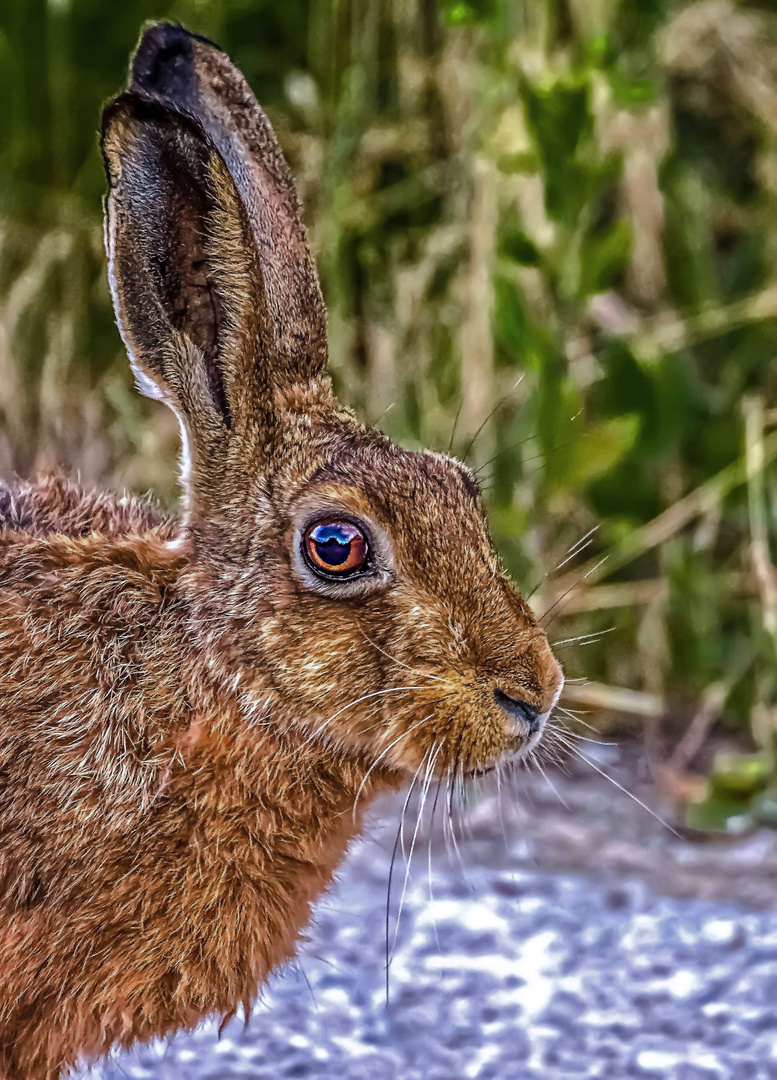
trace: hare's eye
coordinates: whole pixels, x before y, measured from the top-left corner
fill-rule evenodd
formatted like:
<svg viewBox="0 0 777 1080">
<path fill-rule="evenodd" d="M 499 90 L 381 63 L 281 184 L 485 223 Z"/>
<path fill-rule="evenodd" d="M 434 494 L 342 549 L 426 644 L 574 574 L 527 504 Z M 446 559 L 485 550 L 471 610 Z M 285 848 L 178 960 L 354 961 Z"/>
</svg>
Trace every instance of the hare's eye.
<svg viewBox="0 0 777 1080">
<path fill-rule="evenodd" d="M 306 530 L 303 540 L 303 549 L 306 560 L 313 571 L 327 578 L 347 578 L 360 574 L 367 566 L 369 554 L 368 544 L 365 534 L 355 525 L 347 521 L 328 521 L 315 523 Z"/>
</svg>

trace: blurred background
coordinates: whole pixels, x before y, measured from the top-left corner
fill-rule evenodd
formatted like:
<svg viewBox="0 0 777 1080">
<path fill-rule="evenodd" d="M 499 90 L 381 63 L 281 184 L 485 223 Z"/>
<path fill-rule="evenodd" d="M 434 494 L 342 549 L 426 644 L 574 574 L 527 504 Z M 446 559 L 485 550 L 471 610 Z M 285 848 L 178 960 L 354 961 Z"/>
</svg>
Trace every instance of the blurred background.
<svg viewBox="0 0 777 1080">
<path fill-rule="evenodd" d="M 547 620 L 570 679 L 565 701 L 599 730 L 640 732 L 655 776 L 698 824 L 723 825 L 755 804 L 768 816 L 777 714 L 777 582 L 769 550 L 777 522 L 777 20 L 772 4 L 643 0 L 160 0 L 0 0 L 0 474 L 67 466 L 87 481 L 129 486 L 175 506 L 177 437 L 172 415 L 137 395 L 114 323 L 105 277 L 101 217 L 104 180 L 96 143 L 101 104 L 123 85 L 127 61 L 145 19 L 172 18 L 212 38 L 233 56 L 270 116 L 299 183 L 328 306 L 333 375 L 342 398 L 404 445 L 451 449 L 481 475 L 496 543 L 520 585 Z"/>
</svg>

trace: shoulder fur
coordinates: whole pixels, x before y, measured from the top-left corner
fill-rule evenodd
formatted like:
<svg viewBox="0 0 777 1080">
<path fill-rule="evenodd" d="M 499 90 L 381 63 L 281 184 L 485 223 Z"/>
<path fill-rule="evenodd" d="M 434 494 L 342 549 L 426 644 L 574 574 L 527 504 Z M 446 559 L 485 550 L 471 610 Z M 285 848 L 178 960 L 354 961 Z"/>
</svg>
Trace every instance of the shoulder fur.
<svg viewBox="0 0 777 1080">
<path fill-rule="evenodd" d="M 38 537 L 59 533 L 72 537 L 83 537 L 93 532 L 112 537 L 155 530 L 161 538 L 173 538 L 177 525 L 152 501 L 131 494 L 89 489 L 61 473 L 41 476 L 31 481 L 15 479 L 11 481 L 0 480 L 0 528 Z"/>
</svg>

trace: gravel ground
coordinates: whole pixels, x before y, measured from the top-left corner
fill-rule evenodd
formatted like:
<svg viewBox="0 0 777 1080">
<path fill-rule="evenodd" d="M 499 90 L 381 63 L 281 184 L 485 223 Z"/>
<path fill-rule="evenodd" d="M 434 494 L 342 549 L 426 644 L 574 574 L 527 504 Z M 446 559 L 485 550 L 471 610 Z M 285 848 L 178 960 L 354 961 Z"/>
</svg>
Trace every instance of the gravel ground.
<svg viewBox="0 0 777 1080">
<path fill-rule="evenodd" d="M 777 918 L 777 834 L 761 830 L 735 842 L 692 844 L 671 834 L 624 795 L 593 773 L 552 776 L 554 791 L 542 778 L 522 778 L 519 796 L 482 792 L 459 841 L 460 861 L 435 834 L 430 846 L 424 830 L 417 844 L 390 971 L 390 995 L 387 1007 L 384 964 L 386 884 L 401 802 L 380 807 L 369 836 L 353 850 L 333 891 L 323 900 L 300 959 L 267 987 L 247 1026 L 235 1019 L 218 1040 L 216 1024 L 126 1053 L 82 1075 L 85 1080 L 227 1080 L 232 1077 L 280 1078 L 309 1077 L 324 1080 L 526 1080 L 574 1077 L 757 1080 L 777 1077 Z M 597 760 L 622 782 L 638 786 L 639 762 L 618 763 L 617 750 L 601 748 Z M 391 938 L 405 872 L 402 864 L 395 872 Z M 428 870 L 431 845 L 431 896 Z"/>
</svg>

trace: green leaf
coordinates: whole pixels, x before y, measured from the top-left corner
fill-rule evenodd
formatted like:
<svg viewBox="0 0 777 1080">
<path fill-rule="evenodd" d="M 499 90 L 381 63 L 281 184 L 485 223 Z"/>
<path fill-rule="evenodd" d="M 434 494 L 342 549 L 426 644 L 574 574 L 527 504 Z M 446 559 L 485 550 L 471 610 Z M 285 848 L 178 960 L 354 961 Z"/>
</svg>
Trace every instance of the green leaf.
<svg viewBox="0 0 777 1080">
<path fill-rule="evenodd" d="M 614 279 L 626 270 L 631 255 L 632 241 L 631 227 L 628 222 L 622 220 L 616 222 L 604 232 L 587 237 L 585 241 L 581 257 L 582 266 L 581 270 L 580 293 L 583 298 L 605 291 L 614 284 Z"/>
<path fill-rule="evenodd" d="M 752 819 L 748 812 L 748 803 L 744 801 L 710 796 L 699 802 L 689 804 L 686 813 L 686 825 L 691 828 L 709 832 L 723 832 L 737 834 L 747 830 L 752 824 Z"/>
<path fill-rule="evenodd" d="M 710 781 L 710 791 L 712 795 L 724 798 L 749 799 L 767 788 L 771 775 L 771 763 L 765 755 L 756 754 L 746 755 L 738 755 L 730 753 L 717 753 Z"/>
<path fill-rule="evenodd" d="M 539 266 L 541 261 L 540 252 L 532 240 L 521 229 L 512 228 L 505 230 L 500 239 L 500 253 L 522 265 L 531 266 Z"/>
<path fill-rule="evenodd" d="M 633 447 L 639 428 L 639 417 L 631 415 L 601 422 L 584 433 L 565 453 L 563 472 L 556 469 L 555 489 L 574 489 L 584 486 L 611 470 Z"/>
<path fill-rule="evenodd" d="M 577 159 L 578 149 L 585 136 L 590 133 L 592 124 L 588 82 L 576 77 L 555 78 L 549 74 L 535 86 L 524 80 L 522 88 L 525 105 L 527 125 L 544 168 L 545 200 L 548 214 L 558 220 L 571 220 L 577 217 L 586 199 L 589 187 L 587 170 Z"/>
<path fill-rule="evenodd" d="M 443 4 L 443 15 L 445 24 L 450 27 L 461 27 L 486 22 L 495 15 L 495 0 L 447 0 Z"/>
</svg>

